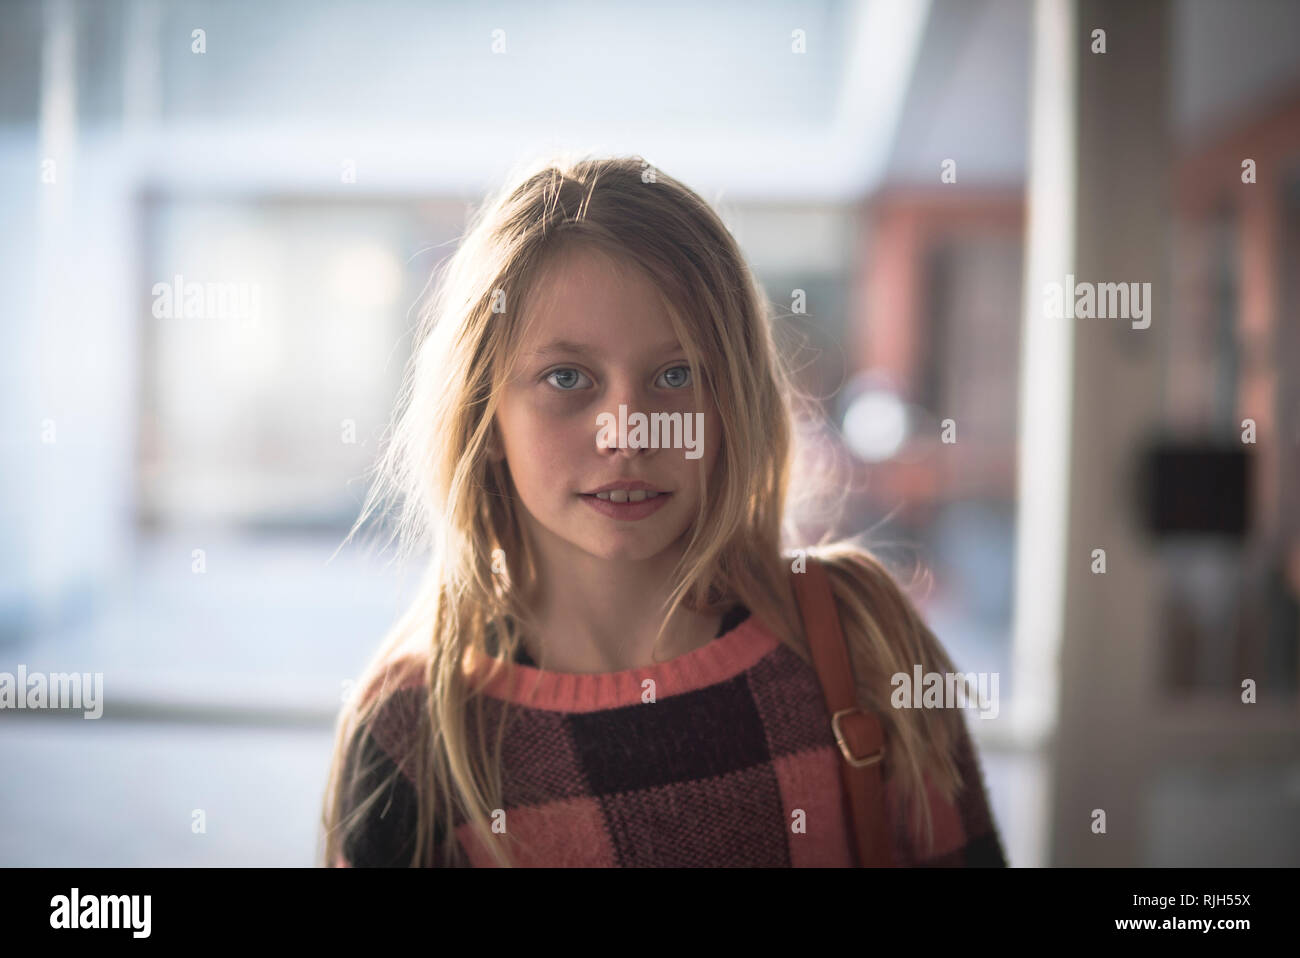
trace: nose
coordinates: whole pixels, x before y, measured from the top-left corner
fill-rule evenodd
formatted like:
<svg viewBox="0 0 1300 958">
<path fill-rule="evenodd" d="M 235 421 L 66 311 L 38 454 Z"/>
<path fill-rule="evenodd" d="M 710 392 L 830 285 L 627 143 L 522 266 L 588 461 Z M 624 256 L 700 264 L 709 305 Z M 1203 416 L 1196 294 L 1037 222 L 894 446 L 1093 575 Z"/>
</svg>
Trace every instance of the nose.
<svg viewBox="0 0 1300 958">
<path fill-rule="evenodd" d="M 653 440 L 651 410 L 646 398 L 633 388 L 610 390 L 608 403 L 604 404 L 598 418 L 596 433 L 596 446 L 601 455 L 616 458 L 648 457 L 659 451 L 651 446 Z"/>
</svg>

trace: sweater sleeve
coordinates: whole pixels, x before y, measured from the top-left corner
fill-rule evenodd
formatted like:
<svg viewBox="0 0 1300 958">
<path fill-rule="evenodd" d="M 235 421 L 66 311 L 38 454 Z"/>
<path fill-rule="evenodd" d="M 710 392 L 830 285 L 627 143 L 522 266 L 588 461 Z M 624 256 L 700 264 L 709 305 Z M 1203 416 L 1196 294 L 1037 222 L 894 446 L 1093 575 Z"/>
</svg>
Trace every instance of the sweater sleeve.
<svg viewBox="0 0 1300 958">
<path fill-rule="evenodd" d="M 350 784 L 345 812 L 349 815 L 372 795 L 373 800 L 357 823 L 348 830 L 343 844 L 341 864 L 345 867 L 402 867 L 409 864 L 414 850 L 417 798 L 414 786 L 398 769 L 397 765 L 367 729 L 359 737 L 360 761 L 358 774 Z"/>
<path fill-rule="evenodd" d="M 396 694 L 380 709 L 373 724 L 360 729 L 352 746 L 360 750 L 356 776 L 350 783 L 345 804 L 345 815 L 365 805 L 359 821 L 346 833 L 341 854 L 335 864 L 339 867 L 409 867 L 415 848 L 418 813 L 418 793 L 408 765 L 397 758 L 406 755 L 414 723 L 418 721 L 420 706 L 415 693 L 403 691 Z M 434 857 L 437 864 L 444 861 L 445 831 L 439 822 L 435 827 Z"/>
<path fill-rule="evenodd" d="M 890 790 L 889 799 L 895 823 L 894 845 L 896 864 L 907 867 L 1006 867 L 1007 863 L 999 834 L 992 814 L 977 752 L 963 716 L 961 716 L 960 732 L 954 757 L 962 779 L 961 786 L 952 800 L 946 800 L 927 778 L 927 789 L 934 832 L 932 846 L 926 843 L 922 822 L 916 821 L 896 793 Z"/>
</svg>

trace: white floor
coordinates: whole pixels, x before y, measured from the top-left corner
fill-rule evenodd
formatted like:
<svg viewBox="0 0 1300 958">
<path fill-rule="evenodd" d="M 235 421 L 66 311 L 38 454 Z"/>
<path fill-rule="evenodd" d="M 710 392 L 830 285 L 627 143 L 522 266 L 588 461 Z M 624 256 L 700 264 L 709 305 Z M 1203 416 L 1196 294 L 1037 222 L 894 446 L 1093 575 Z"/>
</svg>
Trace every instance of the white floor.
<svg viewBox="0 0 1300 958">
<path fill-rule="evenodd" d="M 330 730 L 287 730 L 84 720 L 41 717 L 8 718 L 0 723 L 0 759 L 6 771 L 0 793 L 0 866 L 296 866 L 312 864 L 331 743 Z M 196 809 L 201 811 L 205 831 L 195 832 Z"/>
</svg>

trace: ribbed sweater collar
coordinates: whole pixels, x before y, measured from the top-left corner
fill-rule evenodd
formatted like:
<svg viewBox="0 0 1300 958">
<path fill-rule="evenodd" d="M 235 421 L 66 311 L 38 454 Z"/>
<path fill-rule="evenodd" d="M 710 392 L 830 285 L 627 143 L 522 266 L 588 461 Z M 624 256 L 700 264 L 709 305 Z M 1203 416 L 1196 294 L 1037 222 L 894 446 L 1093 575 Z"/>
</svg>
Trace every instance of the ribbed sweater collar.
<svg viewBox="0 0 1300 958">
<path fill-rule="evenodd" d="M 642 703 L 647 679 L 652 680 L 656 699 L 699 689 L 733 678 L 751 667 L 779 644 L 778 640 L 752 614 L 739 625 L 703 646 L 660 663 L 609 673 L 564 673 L 513 663 L 513 676 L 502 669 L 483 686 L 486 694 L 518 704 L 555 711 L 584 712 Z M 491 666 L 500 660 L 471 649 L 466 658 L 466 674 L 476 685 L 484 681 Z"/>
</svg>

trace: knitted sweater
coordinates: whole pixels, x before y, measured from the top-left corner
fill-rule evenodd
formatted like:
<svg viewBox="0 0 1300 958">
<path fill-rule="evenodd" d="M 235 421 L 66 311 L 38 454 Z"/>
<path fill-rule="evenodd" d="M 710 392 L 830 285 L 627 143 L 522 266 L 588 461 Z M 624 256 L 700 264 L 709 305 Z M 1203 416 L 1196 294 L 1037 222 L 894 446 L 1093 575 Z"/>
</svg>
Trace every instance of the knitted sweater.
<svg viewBox="0 0 1300 958">
<path fill-rule="evenodd" d="M 469 741 L 476 742 L 480 720 L 492 743 L 502 708 L 511 710 L 502 748 L 504 828 L 516 839 L 514 862 L 521 866 L 852 866 L 852 827 L 842 795 L 840 760 L 817 673 L 742 608 L 726 616 L 718 637 L 702 647 L 659 664 L 614 673 L 570 674 L 538 669 L 521 650 L 512 681 L 502 673 L 486 684 L 482 719 L 468 708 Z M 353 795 L 365 796 L 386 780 L 393 779 L 344 846 L 338 866 L 407 865 L 414 845 L 416 792 L 408 764 L 399 762 L 424 709 L 423 670 L 416 665 L 399 672 L 374 720 L 358 738 L 367 774 L 354 784 Z M 976 754 L 963 720 L 957 759 L 964 786 L 951 804 L 929 789 L 935 844 L 927 846 L 891 783 L 884 790 L 896 865 L 1006 865 Z M 462 815 L 454 814 L 450 828 L 472 867 L 496 863 Z M 472 682 L 483 684 L 488 658 L 480 654 L 468 663 Z M 435 828 L 435 855 L 441 863 L 448 831 L 442 821 Z"/>
</svg>

